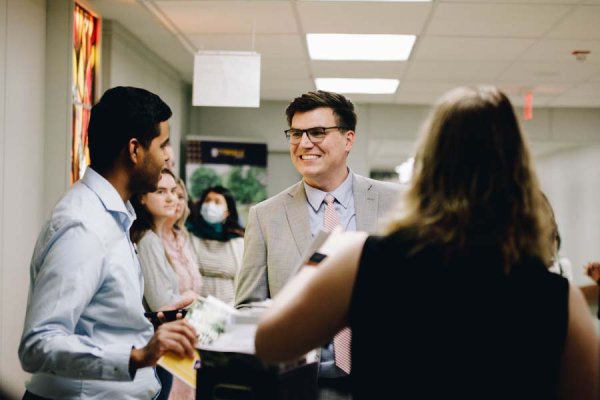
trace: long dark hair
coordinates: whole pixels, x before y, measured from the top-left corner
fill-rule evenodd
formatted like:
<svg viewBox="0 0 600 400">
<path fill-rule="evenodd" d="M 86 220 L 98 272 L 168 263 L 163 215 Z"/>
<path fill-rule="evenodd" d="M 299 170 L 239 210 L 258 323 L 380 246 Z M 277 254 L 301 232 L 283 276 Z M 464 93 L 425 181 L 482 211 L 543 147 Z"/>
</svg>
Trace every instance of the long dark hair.
<svg viewBox="0 0 600 400">
<path fill-rule="evenodd" d="M 136 193 L 130 200 L 136 214 L 136 219 L 133 223 L 130 229 L 130 238 L 133 243 L 138 243 L 148 230 L 156 231 L 156 228 L 154 224 L 154 219 L 152 215 L 148 210 L 141 202 L 141 197 L 147 193 Z M 177 179 L 171 170 L 164 168 L 161 172 L 161 176 L 167 174 L 171 176 L 176 180 Z"/>
<path fill-rule="evenodd" d="M 203 238 L 215 239 L 225 241 L 238 237 L 244 237 L 245 229 L 239 224 L 239 215 L 237 209 L 236 202 L 231 192 L 223 186 L 218 185 L 209 187 L 203 191 L 198 201 L 191 207 L 192 211 L 188 226 L 188 230 L 197 236 Z M 222 195 L 225 199 L 229 214 L 223 224 L 223 230 L 221 235 L 214 235 L 213 229 L 209 223 L 202 217 L 200 209 L 209 193 L 216 193 Z"/>
</svg>

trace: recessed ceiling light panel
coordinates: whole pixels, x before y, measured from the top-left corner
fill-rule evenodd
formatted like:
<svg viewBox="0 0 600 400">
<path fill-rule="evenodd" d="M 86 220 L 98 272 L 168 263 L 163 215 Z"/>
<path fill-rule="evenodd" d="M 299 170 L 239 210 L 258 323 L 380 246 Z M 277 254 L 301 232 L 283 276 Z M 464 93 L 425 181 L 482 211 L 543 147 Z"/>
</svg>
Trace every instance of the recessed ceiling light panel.
<svg viewBox="0 0 600 400">
<path fill-rule="evenodd" d="M 370 34 L 307 34 L 307 41 L 310 58 L 314 60 L 354 60 L 377 61 L 403 61 L 409 58 L 412 48 L 416 39 L 415 35 Z"/>
<path fill-rule="evenodd" d="M 395 93 L 399 84 L 399 79 L 361 79 L 339 78 L 316 78 L 315 83 L 318 90 L 322 90 L 340 93 L 367 94 L 391 94 Z"/>
</svg>

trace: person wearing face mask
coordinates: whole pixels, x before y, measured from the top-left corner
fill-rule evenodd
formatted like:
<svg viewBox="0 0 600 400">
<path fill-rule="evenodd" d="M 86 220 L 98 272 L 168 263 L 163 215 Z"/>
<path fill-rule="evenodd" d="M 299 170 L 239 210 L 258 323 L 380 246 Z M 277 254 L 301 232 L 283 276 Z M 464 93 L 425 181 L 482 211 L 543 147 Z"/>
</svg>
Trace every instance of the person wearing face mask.
<svg viewBox="0 0 600 400">
<path fill-rule="evenodd" d="M 240 267 L 244 248 L 244 229 L 240 224 L 235 200 L 229 190 L 221 186 L 213 186 L 204 190 L 199 200 L 193 208 L 192 216 L 188 222 L 188 230 L 193 234 L 189 236 L 198 261 L 199 269 L 203 279 L 201 291 L 202 296 L 212 295 L 229 304 L 233 304 L 235 292 L 234 287 L 234 280 Z"/>
</svg>

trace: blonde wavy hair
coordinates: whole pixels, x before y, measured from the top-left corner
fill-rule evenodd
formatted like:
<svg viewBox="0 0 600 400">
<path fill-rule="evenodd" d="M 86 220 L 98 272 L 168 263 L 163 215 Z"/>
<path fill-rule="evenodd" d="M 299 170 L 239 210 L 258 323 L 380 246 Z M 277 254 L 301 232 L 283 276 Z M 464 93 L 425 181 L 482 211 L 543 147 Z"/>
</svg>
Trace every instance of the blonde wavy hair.
<svg viewBox="0 0 600 400">
<path fill-rule="evenodd" d="M 496 88 L 487 86 L 457 88 L 444 95 L 436 104 L 422 128 L 415 159 L 412 179 L 395 216 L 386 228 L 387 234 L 403 229 L 411 229 L 417 236 L 414 252 L 432 243 L 443 245 L 447 257 L 467 252 L 470 245 L 477 243 L 499 252 L 506 272 L 516 263 L 524 258 L 533 257 L 548 263 L 552 256 L 548 241 L 552 231 L 551 218 L 541 192 L 529 151 L 509 99 Z"/>
<path fill-rule="evenodd" d="M 175 222 L 174 226 L 181 230 L 185 230 L 185 224 L 190 214 L 190 209 L 188 205 L 189 197 L 185 182 L 179 177 L 177 177 L 176 182 L 177 186 L 181 188 L 183 192 L 185 201 L 185 208 L 183 213 L 181 217 Z"/>
</svg>

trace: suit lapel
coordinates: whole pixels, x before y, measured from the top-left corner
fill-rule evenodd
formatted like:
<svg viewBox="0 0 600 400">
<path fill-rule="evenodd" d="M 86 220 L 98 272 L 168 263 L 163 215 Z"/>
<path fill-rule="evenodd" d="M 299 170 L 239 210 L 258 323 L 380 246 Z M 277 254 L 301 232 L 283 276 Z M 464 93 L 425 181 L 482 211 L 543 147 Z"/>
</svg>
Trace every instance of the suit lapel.
<svg viewBox="0 0 600 400">
<path fill-rule="evenodd" d="M 300 183 L 292 188 L 288 192 L 288 197 L 285 202 L 285 208 L 287 219 L 299 252 L 302 254 L 312 240 L 310 225 L 308 214 L 308 210 L 306 194 L 304 188 L 302 180 Z"/>
<path fill-rule="evenodd" d="M 378 206 L 378 193 L 371 189 L 373 184 L 361 178 L 360 176 L 354 175 L 353 178 L 353 191 L 356 216 L 356 229 L 359 231 L 372 231 L 377 226 Z"/>
</svg>

